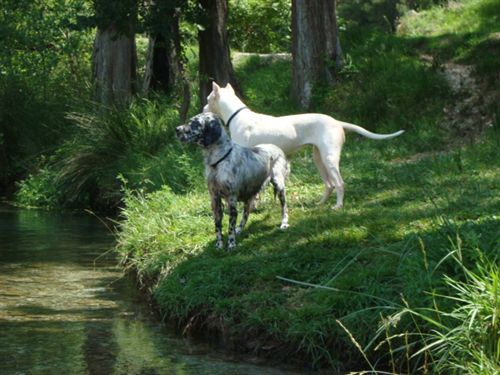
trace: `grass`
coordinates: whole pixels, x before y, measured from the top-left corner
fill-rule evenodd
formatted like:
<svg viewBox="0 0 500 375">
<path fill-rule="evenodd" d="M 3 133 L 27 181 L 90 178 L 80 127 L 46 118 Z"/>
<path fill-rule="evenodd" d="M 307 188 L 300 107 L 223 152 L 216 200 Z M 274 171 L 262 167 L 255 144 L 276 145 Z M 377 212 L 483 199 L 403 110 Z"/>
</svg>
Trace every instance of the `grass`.
<svg viewBox="0 0 500 375">
<path fill-rule="evenodd" d="M 406 128 L 404 136 L 380 143 L 348 134 L 341 166 L 346 185 L 345 207 L 341 212 L 317 204 L 323 188 L 307 148 L 292 157 L 292 172 L 288 186 L 291 228 L 279 231 L 280 213 L 270 191 L 264 194 L 257 212 L 253 213 L 234 253 L 216 251 L 208 194 L 202 180 L 202 164 L 193 164 L 189 174 L 200 182 L 181 194 L 167 187 L 150 194 L 128 190 L 117 250 L 126 266 L 138 274 L 142 282 L 148 286 L 165 319 L 174 319 L 185 332 L 218 338 L 236 350 L 254 353 L 278 361 L 293 361 L 312 368 L 325 367 L 341 371 L 382 371 L 394 373 L 436 372 L 493 374 L 498 368 L 498 263 L 500 161 L 497 156 L 500 139 L 498 120 L 477 143 L 451 147 L 450 133 L 439 126 L 444 119 L 443 108 L 456 100 L 436 66 L 429 66 L 420 57 L 430 46 L 433 54 L 454 58 L 436 40 L 461 18 L 470 25 L 482 25 L 484 14 L 478 11 L 494 2 L 470 0 L 459 9 L 468 13 L 466 21 L 459 11 L 447 12 L 433 8 L 434 16 L 421 12 L 417 20 L 404 20 L 406 31 L 398 35 L 373 34 L 346 34 L 350 62 L 334 88 L 319 88 L 315 93 L 313 109 L 382 133 Z M 247 104 L 254 110 L 277 115 L 297 113 L 289 98 L 291 67 L 289 61 L 268 62 L 253 56 L 236 67 Z M 476 38 L 494 28 L 487 19 L 488 27 L 470 26 L 455 38 L 468 41 L 473 28 Z M 491 71 L 475 70 L 480 77 L 490 77 Z M 475 49 L 469 42 L 465 48 Z"/>
<path fill-rule="evenodd" d="M 498 318 L 500 307 L 499 271 L 498 264 L 493 263 L 478 249 L 466 249 L 477 256 L 473 270 L 465 265 L 462 240 L 458 237 L 452 245 L 453 250 L 446 255 L 459 270 L 454 278 L 445 275 L 443 281 L 447 289 L 445 294 L 437 288 L 441 285 L 432 285 L 432 307 L 410 307 L 405 300 L 406 306 L 385 319 L 379 330 L 379 334 L 387 337 L 379 343 L 378 348 L 384 345 L 392 346 L 390 351 L 402 351 L 408 356 L 407 363 L 411 357 L 417 365 L 424 366 L 425 362 L 433 361 L 433 372 L 442 373 L 494 374 L 498 372 L 500 361 L 500 324 Z M 401 334 L 390 335 L 389 333 L 405 319 L 405 315 L 410 315 L 416 334 L 410 335 L 405 332 L 405 342 L 401 347 Z M 425 269 L 434 273 L 447 259 L 443 258 L 434 269 Z M 430 331 L 422 331 L 421 327 L 428 327 Z M 390 361 L 395 365 L 394 357 Z M 425 248 L 422 249 L 426 258 Z M 391 369 L 396 372 L 395 366 Z M 415 365 L 413 371 L 418 369 Z M 408 367 L 408 373 L 412 372 Z M 499 260 L 495 257 L 494 262 Z"/>
<path fill-rule="evenodd" d="M 264 197 L 258 212 L 252 215 L 246 232 L 242 235 L 236 253 L 215 251 L 213 228 L 207 193 L 203 187 L 180 197 L 167 189 L 147 196 L 129 196 L 118 249 L 130 266 L 152 285 L 155 298 L 166 317 L 177 319 L 194 331 L 206 328 L 262 355 L 270 354 L 285 359 L 293 348 L 298 357 L 314 366 L 352 367 L 361 359 L 351 351 L 350 340 L 335 321 L 340 320 L 364 347 L 368 344 L 381 321 L 380 314 L 388 315 L 403 306 L 402 296 L 412 306 L 431 306 L 432 298 L 424 293 L 436 284 L 442 293 L 451 289 L 441 282 L 444 274 L 457 275 L 452 262 L 443 262 L 436 272 L 422 272 L 424 261 L 433 269 L 450 251 L 449 239 L 459 235 L 468 250 L 481 248 L 486 259 L 493 259 L 498 251 L 499 225 L 498 162 L 492 163 L 498 144 L 490 142 L 463 149 L 459 157 L 455 153 L 422 159 L 416 163 L 396 162 L 390 156 L 397 151 L 397 141 L 384 146 L 394 149 L 385 157 L 376 143 L 365 141 L 346 146 L 344 175 L 348 189 L 345 209 L 341 212 L 316 206 L 322 187 L 307 155 L 302 153 L 293 160 L 293 170 L 289 188 L 291 228 L 285 232 L 279 230 L 279 209 L 270 192 Z M 474 270 L 476 260 L 472 254 L 463 262 Z M 429 250 L 426 259 L 422 253 L 422 246 Z M 381 354 L 369 353 L 371 360 Z"/>
<path fill-rule="evenodd" d="M 439 60 L 444 61 L 449 60 L 474 65 L 477 72 L 482 75 L 485 80 L 493 83 L 500 68 L 500 40 L 499 36 L 500 28 L 500 4 L 494 0 L 464 0 L 459 2 L 454 2 L 448 7 L 436 7 L 421 14 L 416 18 L 404 17 L 401 21 L 401 28 L 406 37 L 418 40 L 427 52 L 431 53 Z"/>
<path fill-rule="evenodd" d="M 279 230 L 279 209 L 270 192 L 264 194 L 258 210 L 253 213 L 234 253 L 215 251 L 212 219 L 206 189 L 202 183 L 192 185 L 192 189 L 181 193 L 167 187 L 152 193 L 128 191 L 117 249 L 125 265 L 136 272 L 144 284 L 148 286 L 165 319 L 174 319 L 185 332 L 215 336 L 238 351 L 252 352 L 279 361 L 294 361 L 312 367 L 326 367 L 343 371 L 384 371 L 394 373 L 435 372 L 490 374 L 498 370 L 498 252 L 500 199 L 498 194 L 500 163 L 496 154 L 500 143 L 498 120 L 479 142 L 450 149 L 448 133 L 438 126 L 444 119 L 442 108 L 456 100 L 436 66 L 428 66 L 419 55 L 430 51 L 442 57 L 459 59 L 435 42 L 463 17 L 459 11 L 443 12 L 441 8 L 419 13 L 418 20 L 404 20 L 405 32 L 395 37 L 375 32 L 357 44 L 358 35 L 345 35 L 352 43 L 349 64 L 334 90 L 323 88 L 316 90 L 313 109 L 379 131 L 408 130 L 401 138 L 379 143 L 348 134 L 341 164 L 346 185 L 346 208 L 338 212 L 317 204 L 323 186 L 310 157 L 311 150 L 303 150 L 292 158 L 292 172 L 288 186 L 291 227 L 286 231 Z M 255 110 L 277 115 L 297 112 L 289 99 L 291 66 L 287 61 L 268 62 L 253 56 L 236 67 L 248 106 Z M 463 33 L 455 35 L 456 40 L 470 41 L 471 32 L 477 40 L 496 26 L 479 27 L 484 14 L 477 9 L 494 5 L 491 1 L 465 1 L 459 10 L 468 15 Z M 190 166 L 190 175 L 202 182 L 202 165 Z M 477 75 L 487 79 L 492 71 L 476 68 Z M 476 48 L 467 42 L 470 54 Z"/>
<path fill-rule="evenodd" d="M 495 373 L 498 363 L 498 261 L 500 230 L 500 177 L 498 108 L 488 108 L 498 119 L 476 143 L 452 140 L 453 133 L 441 125 L 445 120 L 443 109 L 462 99 L 452 93 L 440 71 L 443 61 L 474 64 L 476 77 L 488 81 L 497 74 L 500 59 L 492 58 L 498 30 L 497 3 L 491 0 L 463 0 L 451 9 L 437 7 L 402 20 L 399 35 L 349 28 L 342 35 L 348 63 L 334 86 L 315 89 L 312 109 L 381 133 L 405 129 L 405 135 L 392 140 L 376 142 L 348 133 L 340 164 L 346 185 L 345 209 L 332 212 L 331 205 L 317 206 L 323 187 L 307 148 L 294 155 L 288 189 L 291 228 L 279 231 L 280 209 L 271 192 L 264 193 L 258 210 L 252 214 L 235 252 L 216 251 L 212 218 L 199 150 L 179 145 L 172 130 L 179 120 L 171 102 L 139 99 L 124 111 L 93 109 L 72 114 L 64 120 L 73 124 L 73 135 L 51 158 L 40 161 L 40 172 L 21 183 L 18 200 L 28 205 L 94 204 L 100 207 L 123 205 L 117 250 L 125 267 L 134 272 L 149 290 L 165 319 L 174 319 L 184 332 L 215 337 L 238 351 L 250 352 L 278 361 L 293 361 L 311 368 L 326 367 L 341 371 Z M 246 102 L 253 110 L 276 115 L 298 113 L 291 99 L 291 62 L 271 61 L 250 56 L 236 67 Z M 493 83 L 485 85 L 485 94 L 499 95 Z M 194 78 L 197 64 L 191 60 L 187 69 Z M 438 63 L 430 64 L 421 55 L 432 54 Z"/>
</svg>

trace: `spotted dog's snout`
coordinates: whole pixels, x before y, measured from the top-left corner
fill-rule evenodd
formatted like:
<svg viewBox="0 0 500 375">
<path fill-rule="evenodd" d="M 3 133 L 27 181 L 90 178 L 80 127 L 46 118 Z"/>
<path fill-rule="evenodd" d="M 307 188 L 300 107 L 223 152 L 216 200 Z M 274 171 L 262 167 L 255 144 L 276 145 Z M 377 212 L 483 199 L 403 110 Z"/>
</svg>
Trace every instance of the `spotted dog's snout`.
<svg viewBox="0 0 500 375">
<path fill-rule="evenodd" d="M 188 142 L 190 141 L 189 130 L 190 130 L 188 125 L 181 125 L 177 127 L 176 128 L 176 137 L 182 142 Z"/>
<path fill-rule="evenodd" d="M 176 135 L 179 140 L 184 143 L 195 143 L 205 148 L 217 141 L 221 135 L 222 121 L 211 113 L 202 113 L 190 119 L 187 124 L 176 127 Z"/>
</svg>

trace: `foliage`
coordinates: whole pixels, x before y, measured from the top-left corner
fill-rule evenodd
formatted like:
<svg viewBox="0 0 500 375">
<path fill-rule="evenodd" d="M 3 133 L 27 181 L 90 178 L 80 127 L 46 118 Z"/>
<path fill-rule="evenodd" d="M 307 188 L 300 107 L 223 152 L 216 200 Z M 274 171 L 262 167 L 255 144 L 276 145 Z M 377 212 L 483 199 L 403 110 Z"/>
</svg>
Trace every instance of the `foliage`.
<svg viewBox="0 0 500 375">
<path fill-rule="evenodd" d="M 245 52 L 250 52 L 267 53 L 289 51 L 291 50 L 291 1 L 287 0 L 231 0 L 229 6 L 228 32 L 230 41 L 231 48 Z"/>
<path fill-rule="evenodd" d="M 500 370 L 500 324 L 498 315 L 500 310 L 500 270 L 498 264 L 498 253 L 488 257 L 474 242 L 463 241 L 458 235 L 455 239 L 450 238 L 450 251 L 435 266 L 428 264 L 429 250 L 422 246 L 425 270 L 430 279 L 433 274 L 439 273 L 439 267 L 454 266 L 456 272 L 444 276 L 439 283 L 430 283 L 431 290 L 426 291 L 432 299 L 432 306 L 413 307 L 406 301 L 402 309 L 383 319 L 377 335 L 385 337 L 377 347 L 387 346 L 394 352 L 393 365 L 396 358 L 406 363 L 407 368 L 431 370 L 432 373 L 466 374 L 495 374 Z M 471 232 L 470 228 L 464 232 L 466 236 L 473 235 L 477 243 L 477 233 Z M 410 321 L 406 327 L 401 323 Z M 406 339 L 403 343 L 401 339 L 403 334 Z M 497 253 L 499 248 L 493 248 Z"/>
<path fill-rule="evenodd" d="M 17 202 L 30 206 L 89 206 L 95 209 L 114 209 L 122 203 L 124 186 L 145 191 L 157 189 L 164 185 L 170 186 L 176 193 L 188 191 L 195 182 L 192 162 L 198 158 L 185 151 L 175 137 L 174 129 L 178 124 L 178 116 L 176 110 L 163 100 L 152 101 L 143 99 L 132 102 L 127 110 L 91 105 L 86 111 L 69 113 L 68 118 L 75 128 L 74 135 L 60 146 L 54 156 L 38 174 L 31 175 L 28 179 L 20 184 L 21 189 L 17 194 Z"/>
<path fill-rule="evenodd" d="M 30 175 L 25 179 L 18 183 L 18 189 L 16 193 L 16 202 L 25 207 L 36 207 L 51 208 L 58 207 L 61 203 L 62 198 L 54 182 L 56 175 L 55 171 L 47 167 L 43 167 L 38 170 L 37 175 Z"/>
<path fill-rule="evenodd" d="M 128 34 L 134 31 L 130 29 L 131 27 L 131 22 L 135 27 L 135 22 L 137 18 L 138 7 L 139 5 L 136 0 L 93 0 L 94 16 L 95 22 L 100 28 L 105 29 L 112 25 L 116 27 L 121 33 Z"/>
<path fill-rule="evenodd" d="M 75 105 L 85 90 L 85 77 L 89 75 L 91 37 L 88 32 L 77 30 L 77 22 L 79 15 L 88 13 L 88 3 L 83 0 L 43 1 L 5 0 L 0 11 L 0 96 L 0 133 L 4 139 L 0 146 L 0 181 L 6 184 L 36 166 L 36 159 L 40 153 L 47 153 L 65 135 L 68 124 L 64 117 L 64 112 Z"/>
<path fill-rule="evenodd" d="M 84 203 L 99 208 L 114 208 L 122 201 L 122 185 L 124 181 L 130 188 L 155 189 L 166 183 L 178 193 L 190 188 L 189 171 L 183 168 L 190 163 L 190 157 L 186 155 L 177 162 L 178 156 L 181 152 L 181 147 L 175 139 L 174 129 L 179 122 L 176 110 L 163 101 L 152 101 L 140 99 L 130 105 L 128 109 L 114 108 L 107 109 L 100 107 L 93 111 L 82 113 L 73 113 L 68 115 L 78 129 L 72 139 L 64 143 L 56 155 L 57 184 L 65 196 L 66 201 L 71 204 Z"/>
<path fill-rule="evenodd" d="M 158 0 L 151 4 L 143 3 L 139 4 L 139 8 L 143 23 L 142 27 L 148 34 L 153 35 L 157 33 L 160 33 L 168 38 L 170 37 L 171 30 L 170 23 L 173 16 L 180 14 L 182 8 L 186 13 L 190 12 L 187 8 L 188 4 L 188 0 Z"/>
<path fill-rule="evenodd" d="M 438 4 L 446 4 L 449 0 L 352 0 L 339 2 L 338 7 L 339 17 L 348 24 L 348 28 L 358 26 L 365 27 L 374 27 L 389 32 L 395 31 L 399 18 L 411 9 L 420 11 L 431 7 Z"/>
</svg>

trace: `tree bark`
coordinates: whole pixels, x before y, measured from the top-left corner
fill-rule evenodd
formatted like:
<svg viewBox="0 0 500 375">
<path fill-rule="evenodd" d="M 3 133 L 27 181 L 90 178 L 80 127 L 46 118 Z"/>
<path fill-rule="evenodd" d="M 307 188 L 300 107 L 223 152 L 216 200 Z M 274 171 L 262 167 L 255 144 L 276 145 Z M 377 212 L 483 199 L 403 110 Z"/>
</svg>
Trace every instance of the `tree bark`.
<svg viewBox="0 0 500 375">
<path fill-rule="evenodd" d="M 341 67 L 343 63 L 336 17 L 336 0 L 292 0 L 292 57 L 293 81 L 292 94 L 302 109 L 307 109 L 310 105 L 311 96 L 314 87 L 318 82 L 330 84 L 334 83 L 335 69 Z"/>
<path fill-rule="evenodd" d="M 237 94 L 241 93 L 234 71 L 230 57 L 230 52 L 227 33 L 228 0 L 200 0 L 199 2 L 205 13 L 205 22 L 202 22 L 204 29 L 199 31 L 198 35 L 199 43 L 200 102 L 203 107 L 206 103 L 208 94 L 211 92 L 213 80 L 224 87 L 229 82 L 235 90 Z"/>
<path fill-rule="evenodd" d="M 178 88 L 182 91 L 182 100 L 179 110 L 180 119 L 183 123 L 186 119 L 189 108 L 191 95 L 189 82 L 185 74 L 180 36 L 179 23 L 179 17 L 174 8 L 171 14 L 165 16 L 164 22 L 168 23 L 168 36 L 159 31 L 149 38 L 148 54 L 143 85 L 143 94 L 147 95 L 151 91 L 160 91 L 169 93 Z"/>
<path fill-rule="evenodd" d="M 136 71 L 137 63 L 135 37 L 136 10 L 133 3 L 121 2 L 122 15 L 111 13 L 113 4 L 120 4 L 120 0 L 100 0 L 95 3 L 98 27 L 94 43 L 93 56 L 93 77 L 96 88 L 96 100 L 105 105 L 118 104 L 127 102 L 136 91 Z"/>
<path fill-rule="evenodd" d="M 169 44 L 165 37 L 161 34 L 157 34 L 149 37 L 147 59 L 143 84 L 143 94 L 147 95 L 151 91 L 157 91 L 168 92 L 175 84 L 175 71 L 172 71 L 174 67 L 170 53 L 173 50 L 167 46 Z"/>
</svg>

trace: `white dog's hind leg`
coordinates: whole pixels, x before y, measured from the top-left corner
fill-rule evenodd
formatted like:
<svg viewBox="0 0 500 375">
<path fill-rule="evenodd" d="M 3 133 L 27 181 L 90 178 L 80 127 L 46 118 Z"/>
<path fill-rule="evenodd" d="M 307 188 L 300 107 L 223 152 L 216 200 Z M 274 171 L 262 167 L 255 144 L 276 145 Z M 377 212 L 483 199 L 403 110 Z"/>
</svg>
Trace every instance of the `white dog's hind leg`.
<svg viewBox="0 0 500 375">
<path fill-rule="evenodd" d="M 319 204 L 325 204 L 330 196 L 334 188 L 334 184 L 327 170 L 322 161 L 320 153 L 317 147 L 313 145 L 313 159 L 318 170 L 319 171 L 325 185 L 325 189 L 322 197 L 319 202 Z"/>
<path fill-rule="evenodd" d="M 327 170 L 329 175 L 333 180 L 335 186 L 336 194 L 336 203 L 333 209 L 339 209 L 343 207 L 344 187 L 344 183 L 340 173 L 339 164 L 340 154 L 340 150 L 329 150 L 330 152 L 326 155 L 322 154 L 322 160 Z"/>
</svg>

